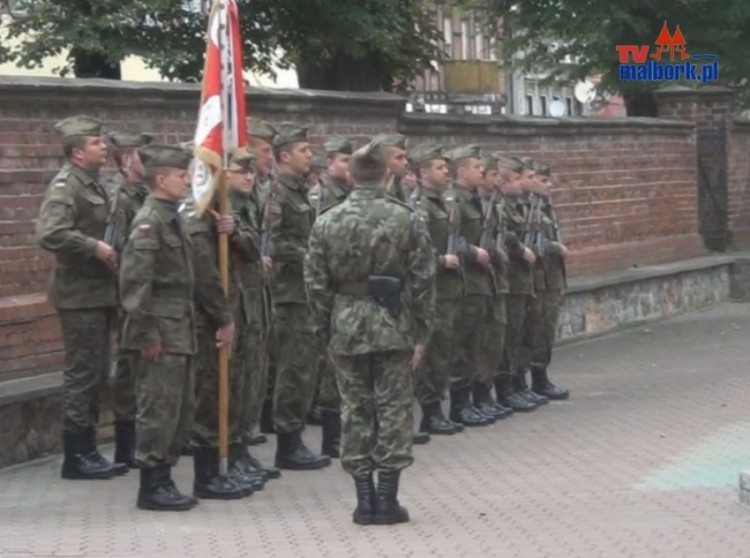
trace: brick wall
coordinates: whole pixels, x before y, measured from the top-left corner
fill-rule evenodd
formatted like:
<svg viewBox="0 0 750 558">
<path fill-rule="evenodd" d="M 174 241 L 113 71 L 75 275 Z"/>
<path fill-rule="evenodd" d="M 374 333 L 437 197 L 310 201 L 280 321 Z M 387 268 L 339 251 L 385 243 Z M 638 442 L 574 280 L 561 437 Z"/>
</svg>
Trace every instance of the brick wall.
<svg viewBox="0 0 750 558">
<path fill-rule="evenodd" d="M 737 119 L 732 122 L 730 129 L 730 137 L 728 154 L 729 164 L 729 178 L 728 182 L 729 192 L 729 227 L 732 233 L 732 243 L 735 248 L 750 248 L 750 120 L 744 119 Z"/>
<path fill-rule="evenodd" d="M 427 115 L 403 115 L 404 100 L 394 95 L 253 89 L 247 94 L 250 112 L 274 122 L 293 120 L 309 123 L 314 141 L 320 144 L 328 134 L 343 134 L 362 141 L 370 134 L 400 130 L 417 141 L 432 140 L 447 144 L 480 143 L 501 151 L 539 157 L 552 163 L 558 176 L 554 195 L 566 241 L 576 252 L 570 263 L 570 275 L 586 275 L 694 257 L 703 251 L 696 220 L 696 150 L 694 124 L 652 119 L 568 119 Z M 59 141 L 52 124 L 72 114 L 87 113 L 103 119 L 108 129 L 151 131 L 159 141 L 174 142 L 192 137 L 199 95 L 198 86 L 186 84 L 151 84 L 45 78 L 0 77 L 0 305 L 0 380 L 59 367 L 63 353 L 53 313 L 42 301 L 52 259 L 35 247 L 34 220 L 46 185 L 61 164 Z"/>
</svg>

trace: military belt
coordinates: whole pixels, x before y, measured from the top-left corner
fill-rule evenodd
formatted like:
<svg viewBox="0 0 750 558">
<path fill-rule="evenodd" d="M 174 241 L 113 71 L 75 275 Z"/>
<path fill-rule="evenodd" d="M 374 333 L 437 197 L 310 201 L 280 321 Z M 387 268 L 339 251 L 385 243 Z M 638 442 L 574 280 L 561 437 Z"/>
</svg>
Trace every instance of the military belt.
<svg viewBox="0 0 750 558">
<path fill-rule="evenodd" d="M 345 283 L 341 284 L 336 287 L 336 294 L 356 296 L 366 296 L 370 294 L 370 289 L 369 284 L 366 280 L 362 282 L 355 282 Z"/>
</svg>

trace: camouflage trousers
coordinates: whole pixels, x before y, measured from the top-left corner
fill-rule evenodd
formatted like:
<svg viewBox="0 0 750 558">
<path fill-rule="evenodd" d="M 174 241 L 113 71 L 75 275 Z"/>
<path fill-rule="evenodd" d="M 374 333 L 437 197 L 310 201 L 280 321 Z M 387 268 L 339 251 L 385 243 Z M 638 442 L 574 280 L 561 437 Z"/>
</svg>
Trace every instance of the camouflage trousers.
<svg viewBox="0 0 750 558">
<path fill-rule="evenodd" d="M 275 366 L 276 375 L 273 396 L 274 427 L 277 432 L 286 433 L 301 432 L 304 428 L 307 414 L 310 408 L 318 379 L 318 361 L 320 344 L 313 332 L 311 314 L 306 304 L 277 304 L 274 310 L 273 344 L 272 356 Z"/>
<path fill-rule="evenodd" d="M 189 355 L 164 353 L 154 360 L 149 360 L 135 353 L 132 361 L 136 374 L 137 414 L 136 423 L 136 459 L 141 467 L 150 468 L 162 465 L 175 465 L 179 458 L 181 448 L 190 430 L 194 415 L 195 403 L 195 388 L 193 366 L 193 357 Z"/>
<path fill-rule="evenodd" d="M 231 392 L 230 413 L 237 416 L 237 437 L 247 442 L 259 420 L 263 402 L 266 398 L 267 386 L 267 362 L 265 340 L 262 330 L 254 324 L 243 324 L 238 332 L 234 350 L 233 363 L 233 369 L 237 369 L 238 386 Z"/>
<path fill-rule="evenodd" d="M 507 319 L 506 314 L 506 294 L 498 294 L 493 297 L 485 321 L 482 325 L 480 333 L 481 340 L 480 363 L 478 376 L 477 380 L 491 389 L 499 376 L 502 365 L 505 341 Z"/>
<path fill-rule="evenodd" d="M 65 431 L 74 431 L 86 429 L 97 424 L 101 408 L 100 399 L 106 387 L 111 365 L 111 330 L 115 313 L 115 308 L 97 308 L 93 309 L 57 309 L 61 326 L 65 353 L 65 368 L 63 374 L 64 408 L 64 422 L 63 427 Z"/>
<path fill-rule="evenodd" d="M 116 421 L 135 421 L 137 407 L 135 391 L 135 373 L 132 361 L 132 353 L 118 348 L 115 358 L 115 372 L 112 381 L 113 410 Z M 124 316 L 118 317 L 118 331 L 121 333 L 124 321 Z"/>
<path fill-rule="evenodd" d="M 413 390 L 410 366 L 411 351 L 389 351 L 356 355 L 334 355 L 337 380 L 341 395 L 342 427 L 341 460 L 344 470 L 351 475 L 362 475 L 376 470 L 395 471 L 405 469 L 413 463 L 412 449 L 413 435 Z"/>
<path fill-rule="evenodd" d="M 504 354 L 500 372 L 500 376 L 516 376 L 524 370 L 524 336 L 528 331 L 525 326 L 527 311 L 531 298 L 529 294 L 511 294 L 506 296 L 506 315 L 507 321 L 506 325 Z"/>
<path fill-rule="evenodd" d="M 538 291 L 529 306 L 526 330 L 524 337 L 525 345 L 524 358 L 530 363 L 540 364 L 545 366 L 549 365 L 556 334 L 558 320 L 564 297 L 563 291 L 559 289 Z"/>
<path fill-rule="evenodd" d="M 325 349 L 321 347 L 321 354 L 319 362 L 319 387 L 317 397 L 317 403 L 322 409 L 330 411 L 339 412 L 341 401 L 338 387 L 336 381 L 336 375 L 335 368 L 328 358 Z"/>
<path fill-rule="evenodd" d="M 451 364 L 450 376 L 450 390 L 456 390 L 471 387 L 477 378 L 479 368 L 481 341 L 481 337 L 478 333 L 478 325 L 485 322 L 490 300 L 489 296 L 477 295 L 468 295 L 460 300 L 455 324 L 454 337 L 454 357 Z"/>
<path fill-rule="evenodd" d="M 454 354 L 454 339 L 456 335 L 456 320 L 460 299 L 456 300 L 440 300 L 436 302 L 435 309 L 434 327 L 428 342 L 424 358 L 415 375 L 415 397 L 422 406 L 442 401 L 448 389 L 449 378 Z"/>
</svg>

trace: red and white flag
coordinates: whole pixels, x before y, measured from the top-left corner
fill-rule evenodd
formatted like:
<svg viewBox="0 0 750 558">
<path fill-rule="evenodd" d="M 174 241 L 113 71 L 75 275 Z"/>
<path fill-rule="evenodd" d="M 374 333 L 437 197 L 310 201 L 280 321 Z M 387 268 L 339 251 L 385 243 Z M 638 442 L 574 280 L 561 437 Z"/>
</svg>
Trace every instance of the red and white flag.
<svg viewBox="0 0 750 558">
<path fill-rule="evenodd" d="M 242 43 L 240 34 L 238 8 L 235 0 L 213 0 L 209 16 L 207 47 L 202 88 L 201 103 L 194 140 L 195 157 L 192 180 L 192 191 L 197 215 L 201 215 L 209 205 L 227 159 L 232 150 L 247 145 L 247 132 Z"/>
</svg>

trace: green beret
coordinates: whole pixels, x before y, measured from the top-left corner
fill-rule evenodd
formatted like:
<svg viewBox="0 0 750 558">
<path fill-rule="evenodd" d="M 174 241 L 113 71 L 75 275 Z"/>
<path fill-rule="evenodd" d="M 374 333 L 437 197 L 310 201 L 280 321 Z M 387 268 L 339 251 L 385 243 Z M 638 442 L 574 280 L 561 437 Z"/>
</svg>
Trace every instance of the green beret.
<svg viewBox="0 0 750 558">
<path fill-rule="evenodd" d="M 536 174 L 543 176 L 551 176 L 551 168 L 548 163 L 539 161 L 534 161 L 534 170 Z"/>
<path fill-rule="evenodd" d="M 475 144 L 460 146 L 452 150 L 449 154 L 451 160 L 456 161 L 467 158 L 473 158 L 482 159 L 483 154 L 480 146 Z"/>
<path fill-rule="evenodd" d="M 114 132 L 107 135 L 109 140 L 116 148 L 137 148 L 149 144 L 153 141 L 153 137 L 151 135 L 142 133 L 140 134 L 132 133 Z"/>
<path fill-rule="evenodd" d="M 400 149 L 406 150 L 407 146 L 408 138 L 401 134 L 381 134 L 374 137 L 371 143 L 378 147 L 396 147 Z"/>
<path fill-rule="evenodd" d="M 98 119 L 84 115 L 77 115 L 65 119 L 59 122 L 54 125 L 55 130 L 64 138 L 79 136 L 101 136 L 102 123 Z"/>
<path fill-rule="evenodd" d="M 283 122 L 277 127 L 278 133 L 273 140 L 273 147 L 279 147 L 290 144 L 300 142 L 309 142 L 308 129 L 296 123 L 290 122 Z"/>
<path fill-rule="evenodd" d="M 520 173 L 525 169 L 524 164 L 517 157 L 510 155 L 496 154 L 497 165 L 499 169 L 505 169 Z"/>
<path fill-rule="evenodd" d="M 327 164 L 326 157 L 324 153 L 315 153 L 311 159 L 310 168 L 311 171 L 321 171 L 327 169 Z"/>
<path fill-rule="evenodd" d="M 425 163 L 426 162 L 437 159 L 444 159 L 449 160 L 441 145 L 431 144 L 420 144 L 409 150 L 408 157 L 410 163 L 415 164 Z"/>
<path fill-rule="evenodd" d="M 387 168 L 386 161 L 381 149 L 382 146 L 373 142 L 370 142 L 353 153 L 349 164 L 352 173 L 356 174 L 363 172 L 370 174 L 382 173 L 384 175 Z"/>
<path fill-rule="evenodd" d="M 353 146 L 352 142 L 345 138 L 337 137 L 333 137 L 324 143 L 324 149 L 327 154 L 336 154 L 334 153 L 351 155 L 353 151 Z"/>
<path fill-rule="evenodd" d="M 493 154 L 485 153 L 482 158 L 482 163 L 485 171 L 494 170 L 498 170 L 498 158 Z"/>
<path fill-rule="evenodd" d="M 234 149 L 230 156 L 230 164 L 236 164 L 243 167 L 247 168 L 253 166 L 256 160 L 256 156 L 254 152 L 247 147 L 245 146 Z"/>
<path fill-rule="evenodd" d="M 249 125 L 249 137 L 256 137 L 264 140 L 271 144 L 273 144 L 275 138 L 278 133 L 276 129 L 272 125 L 265 121 L 257 118 L 250 118 Z"/>
<path fill-rule="evenodd" d="M 153 144 L 149 144 L 138 149 L 139 156 L 144 166 L 148 168 L 158 168 L 162 167 L 180 169 L 186 170 L 188 168 L 192 158 L 192 154 L 188 154 L 185 150 L 177 146 L 173 146 Z"/>
</svg>

